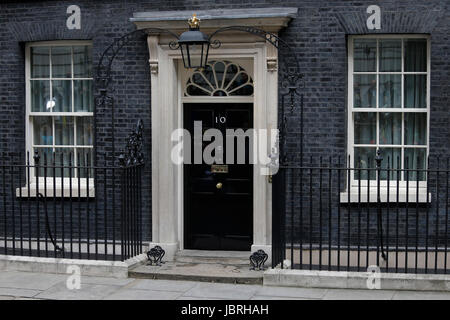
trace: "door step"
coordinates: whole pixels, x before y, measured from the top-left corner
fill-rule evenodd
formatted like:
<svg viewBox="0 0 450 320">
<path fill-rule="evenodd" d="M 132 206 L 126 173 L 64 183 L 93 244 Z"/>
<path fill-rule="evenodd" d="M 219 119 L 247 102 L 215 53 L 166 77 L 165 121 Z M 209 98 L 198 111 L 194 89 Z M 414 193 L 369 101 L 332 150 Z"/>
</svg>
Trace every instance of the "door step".
<svg viewBox="0 0 450 320">
<path fill-rule="evenodd" d="M 128 276 L 131 278 L 148 279 L 171 280 L 197 281 L 208 282 L 242 284 L 263 284 L 263 271 L 256 271 L 252 270 L 247 266 L 227 266 L 222 264 L 204 263 L 203 264 L 193 263 L 165 262 L 161 266 L 141 265 L 129 270 Z"/>
<path fill-rule="evenodd" d="M 195 281 L 242 284 L 262 284 L 263 280 L 263 271 L 258 271 L 250 270 L 250 264 L 249 260 L 250 252 L 222 251 L 184 250 L 177 252 L 174 262 L 165 262 L 159 266 L 149 265 L 140 265 L 129 271 L 129 278 Z"/>
<path fill-rule="evenodd" d="M 217 264 L 227 266 L 246 266 L 250 267 L 250 263 L 249 258 L 252 252 L 248 251 L 215 251 L 193 250 L 182 250 L 177 252 L 175 257 L 175 261 L 179 263 L 185 263 L 208 264 Z"/>
</svg>

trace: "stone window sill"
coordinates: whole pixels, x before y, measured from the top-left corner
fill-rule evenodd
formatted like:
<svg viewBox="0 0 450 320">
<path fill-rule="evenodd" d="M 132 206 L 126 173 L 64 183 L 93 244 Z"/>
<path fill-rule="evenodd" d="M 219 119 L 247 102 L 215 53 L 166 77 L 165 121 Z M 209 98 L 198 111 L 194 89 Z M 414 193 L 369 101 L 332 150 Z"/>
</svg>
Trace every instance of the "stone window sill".
<svg viewBox="0 0 450 320">
<path fill-rule="evenodd" d="M 377 203 L 377 187 L 370 187 L 368 194 L 367 188 L 362 188 L 359 196 L 357 187 L 352 187 L 350 191 L 350 197 L 348 191 L 342 192 L 340 194 L 340 203 L 359 203 L 357 202 L 366 203 Z M 406 188 L 399 188 L 398 197 L 398 203 L 427 203 L 431 203 L 432 196 L 429 192 L 427 200 L 427 192 L 426 188 L 420 188 L 419 186 L 418 193 L 416 192 L 416 188 L 409 188 L 408 193 Z M 388 191 L 386 187 L 380 187 L 380 201 L 383 203 L 397 203 L 397 190 L 395 187 L 389 189 L 389 200 L 388 197 Z"/>
<path fill-rule="evenodd" d="M 53 184 L 53 182 L 47 182 L 46 189 L 44 183 L 39 183 L 37 186 L 36 183 L 31 182 L 28 187 L 27 185 L 21 188 L 16 188 L 16 197 L 21 198 L 35 198 L 39 192 L 43 196 L 49 198 L 57 197 L 58 198 L 95 198 L 95 190 L 93 181 L 89 181 L 89 189 L 87 188 L 87 184 L 85 179 L 80 182 L 80 186 L 78 186 L 78 181 L 72 182 L 72 192 L 70 192 L 70 183 L 64 182 L 64 186 L 60 183 Z"/>
</svg>

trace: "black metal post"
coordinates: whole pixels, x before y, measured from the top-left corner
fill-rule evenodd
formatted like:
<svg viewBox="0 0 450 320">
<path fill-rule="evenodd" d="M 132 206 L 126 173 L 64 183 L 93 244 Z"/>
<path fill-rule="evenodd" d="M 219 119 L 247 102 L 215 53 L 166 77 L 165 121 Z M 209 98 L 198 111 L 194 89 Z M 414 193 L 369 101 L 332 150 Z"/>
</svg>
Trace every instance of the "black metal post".
<svg viewBox="0 0 450 320">
<path fill-rule="evenodd" d="M 379 260 L 380 248 L 381 250 L 381 254 L 383 259 L 386 260 L 386 257 L 384 253 L 383 237 L 382 220 L 381 194 L 380 192 L 381 170 L 381 165 L 383 158 L 381 155 L 381 151 L 378 148 L 376 158 L 375 156 L 377 175 L 377 221 L 378 233 L 377 256 L 377 265 L 379 266 L 380 265 Z"/>
<path fill-rule="evenodd" d="M 36 183 L 35 181 L 36 187 L 36 191 L 35 189 L 36 195 L 36 206 L 37 224 L 36 229 L 37 227 L 37 254 L 39 258 L 40 256 L 40 208 L 38 194 L 39 196 L 39 168 L 40 170 L 39 163 L 40 157 L 37 150 L 35 152 L 33 157 L 34 161 L 34 165 L 36 178 Z"/>
</svg>

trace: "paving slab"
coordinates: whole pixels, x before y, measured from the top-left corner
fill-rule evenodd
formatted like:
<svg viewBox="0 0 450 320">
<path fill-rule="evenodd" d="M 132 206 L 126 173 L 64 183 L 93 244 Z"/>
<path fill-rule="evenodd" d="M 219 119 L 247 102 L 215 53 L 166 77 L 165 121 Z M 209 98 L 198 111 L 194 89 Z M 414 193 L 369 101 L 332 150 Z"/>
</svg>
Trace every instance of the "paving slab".
<svg viewBox="0 0 450 320">
<path fill-rule="evenodd" d="M 135 281 L 135 279 L 129 278 L 119 278 L 103 277 L 83 276 L 82 274 L 81 279 L 81 284 L 105 284 L 117 286 L 123 286 L 128 285 Z"/>
<path fill-rule="evenodd" d="M 295 288 L 291 287 L 268 286 L 241 284 L 230 284 L 207 282 L 137 279 L 117 279 L 113 278 L 82 276 L 81 290 L 69 290 L 66 286 L 67 276 L 24 272 L 1 272 L 0 277 L 0 300 L 27 299 L 53 299 L 62 300 L 66 299 L 93 300 L 109 299 L 114 300 L 152 300 L 156 299 L 169 300 L 225 300 L 229 299 L 256 300 L 315 300 L 319 299 L 350 300 L 375 299 L 380 300 L 384 299 L 409 300 L 431 299 L 436 300 L 450 300 L 450 292 L 376 290 L 358 289 Z"/>
<path fill-rule="evenodd" d="M 270 296 L 277 297 L 282 297 L 307 298 L 320 299 L 324 297 L 328 290 L 329 289 L 311 288 L 298 288 L 284 287 L 280 287 L 262 286 L 256 291 L 256 295 L 270 297 Z"/>
<path fill-rule="evenodd" d="M 45 291 L 35 296 L 35 298 L 47 299 L 66 300 L 98 300 L 102 299 L 107 296 L 112 294 L 120 289 L 120 287 L 112 285 L 86 284 L 82 284 L 80 289 L 69 290 L 66 286 L 65 282 L 56 285 Z"/>
<path fill-rule="evenodd" d="M 19 297 L 28 298 L 33 297 L 37 295 L 43 291 L 37 290 L 24 289 L 10 288 L 6 288 L 2 287 L 1 289 L 0 287 L 0 295 L 3 296 L 8 296 Z"/>
<path fill-rule="evenodd" d="M 25 289 L 36 290 L 46 290 L 52 287 L 58 283 L 63 282 L 67 279 L 68 275 L 47 274 L 41 273 L 15 272 L 2 272 L 0 275 L 0 287 L 7 288 Z"/>
<path fill-rule="evenodd" d="M 150 290 L 126 289 L 125 289 L 116 292 L 112 294 L 105 297 L 104 300 L 175 300 L 183 293 L 179 292 L 162 291 Z"/>
<path fill-rule="evenodd" d="M 155 279 L 174 280 L 197 281 L 207 282 L 230 283 L 255 284 L 262 284 L 263 278 L 263 271 L 257 271 L 249 270 L 249 266 L 234 266 L 221 264 L 207 263 L 192 263 L 168 262 L 159 266 L 141 265 L 129 271 L 129 277 L 136 278 Z"/>
<path fill-rule="evenodd" d="M 199 283 L 191 281 L 184 281 L 162 280 L 136 279 L 133 284 L 128 287 L 131 289 L 148 290 L 163 291 L 182 292 L 186 292 L 194 287 Z"/>
<path fill-rule="evenodd" d="M 243 300 L 250 299 L 256 292 L 259 286 L 249 285 L 239 285 L 216 283 L 199 283 L 198 285 L 186 292 L 183 296 L 196 297 L 202 297 L 220 299 L 232 299 Z"/>
<path fill-rule="evenodd" d="M 450 293 L 446 292 L 426 292 L 404 291 L 396 291 L 393 297 L 393 300 L 450 300 Z"/>
<path fill-rule="evenodd" d="M 350 289 L 329 289 L 323 298 L 325 300 L 390 300 L 393 298 L 395 291 L 383 290 L 372 290 L 366 289 L 368 290 Z"/>
</svg>

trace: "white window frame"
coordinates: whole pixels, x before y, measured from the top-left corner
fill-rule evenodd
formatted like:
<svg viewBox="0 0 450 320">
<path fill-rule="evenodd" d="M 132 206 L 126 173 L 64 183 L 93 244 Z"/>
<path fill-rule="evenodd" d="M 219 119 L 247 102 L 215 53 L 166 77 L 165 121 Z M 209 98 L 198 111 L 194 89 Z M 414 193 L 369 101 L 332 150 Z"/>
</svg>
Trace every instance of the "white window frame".
<svg viewBox="0 0 450 320">
<path fill-rule="evenodd" d="M 55 147 L 55 138 L 52 145 L 34 145 L 33 125 L 32 116 L 68 116 L 74 118 L 74 131 L 74 145 L 67 146 L 58 144 L 57 148 L 64 148 L 68 147 L 78 149 L 93 149 L 94 145 L 84 146 L 80 146 L 76 145 L 76 117 L 94 117 L 94 112 L 31 112 L 31 47 L 37 47 L 76 46 L 93 46 L 92 41 L 66 40 L 68 41 L 53 41 L 31 42 L 27 43 L 25 47 L 25 65 L 26 99 L 25 128 L 26 140 L 26 154 L 29 153 L 30 166 L 34 165 L 33 152 L 33 147 Z M 94 182 L 94 178 L 84 178 L 72 177 L 72 181 L 67 177 L 55 177 L 56 186 L 53 181 L 53 176 L 48 176 L 45 182 L 45 177 L 39 177 L 38 182 L 35 176 L 35 170 L 32 166 L 30 169 L 30 178 L 27 184 L 30 184 L 30 196 L 36 196 L 36 186 L 39 185 L 39 192 L 43 193 L 45 183 L 47 186 L 47 196 L 53 196 L 53 189 L 55 192 L 55 196 L 69 197 L 70 193 L 69 189 L 72 184 L 72 197 L 95 197 Z M 49 77 L 50 81 L 54 79 L 59 80 L 73 80 L 73 64 L 72 67 L 72 78 L 53 78 L 51 71 L 51 63 Z M 28 197 L 28 188 L 26 186 L 22 188 L 22 197 Z M 72 84 L 72 105 L 74 105 L 74 88 Z M 89 78 L 76 78 L 76 80 L 95 80 L 91 77 Z M 74 157 L 72 166 L 76 166 L 77 162 L 76 155 Z M 20 195 L 20 190 L 16 189 L 16 194 Z M 42 165 L 44 160 L 41 159 L 40 164 Z M 24 162 L 27 163 L 27 155 Z M 89 184 L 89 196 L 87 188 Z M 80 193 L 78 196 L 78 189 L 80 189 Z M 64 188 L 64 194 L 61 193 Z M 80 188 L 77 187 L 80 183 Z"/>
<path fill-rule="evenodd" d="M 358 144 L 358 146 L 379 147 L 379 113 L 384 112 L 397 112 L 402 113 L 402 145 L 388 145 L 388 147 L 397 147 L 402 149 L 401 167 L 403 168 L 404 162 L 404 114 L 409 112 L 416 113 L 427 113 L 427 142 L 426 146 L 422 145 L 412 146 L 408 145 L 408 148 L 426 148 L 426 159 L 428 158 L 429 150 L 430 128 L 430 71 L 431 63 L 430 36 L 421 34 L 404 34 L 380 35 L 353 35 L 348 37 L 348 95 L 347 118 L 347 148 L 348 151 L 347 162 L 350 157 L 350 167 L 354 169 L 354 112 L 366 112 L 377 113 L 377 122 L 376 145 L 364 145 Z M 376 68 L 376 72 L 356 72 L 356 74 L 377 74 L 376 105 L 378 107 L 379 103 L 379 74 L 397 74 L 402 75 L 401 80 L 401 89 L 402 95 L 401 104 L 401 108 L 355 108 L 353 107 L 354 73 L 353 45 L 355 39 L 377 39 Z M 402 41 L 402 68 L 401 72 L 379 72 L 379 39 L 427 39 L 427 72 L 404 72 L 404 41 Z M 404 74 L 420 74 L 427 75 L 426 102 L 427 108 L 414 108 L 404 109 Z M 405 180 L 400 179 L 398 188 L 399 190 L 399 202 L 417 202 L 416 186 L 416 180 L 410 179 L 408 191 L 409 195 L 406 200 L 407 189 L 406 191 L 407 184 Z M 354 173 L 358 170 L 352 170 L 350 180 L 350 202 L 358 202 L 358 179 L 355 179 Z M 377 202 L 377 180 L 369 180 L 369 202 Z M 391 179 L 389 183 L 389 202 L 395 202 L 397 197 L 397 184 L 396 179 Z M 427 181 L 419 181 L 418 202 L 426 202 L 427 198 L 426 190 L 427 186 Z M 367 179 L 361 179 L 360 183 L 361 191 L 361 202 L 367 202 Z M 381 197 L 383 202 L 387 202 L 387 180 L 380 180 L 381 192 Z M 348 203 L 348 188 L 346 192 L 341 193 L 341 202 Z M 427 200 L 431 201 L 430 193 Z M 360 171 L 364 174 L 364 168 Z"/>
</svg>

